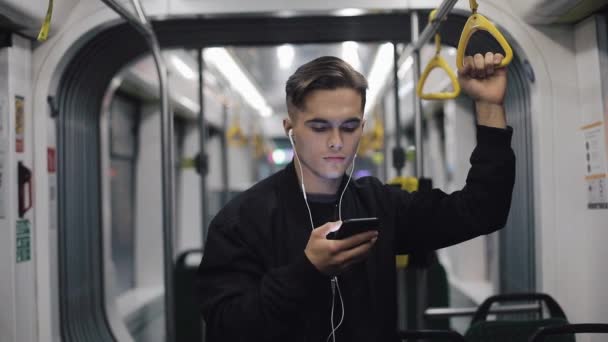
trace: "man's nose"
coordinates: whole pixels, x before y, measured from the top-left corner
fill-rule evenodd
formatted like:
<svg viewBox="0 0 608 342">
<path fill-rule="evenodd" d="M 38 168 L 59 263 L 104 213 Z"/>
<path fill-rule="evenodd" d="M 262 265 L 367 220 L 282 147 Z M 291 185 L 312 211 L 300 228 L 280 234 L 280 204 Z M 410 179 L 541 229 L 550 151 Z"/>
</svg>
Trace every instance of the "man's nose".
<svg viewBox="0 0 608 342">
<path fill-rule="evenodd" d="M 339 129 L 332 129 L 329 139 L 329 144 L 328 142 L 329 147 L 333 150 L 341 150 L 343 146 L 343 141 L 341 135 L 341 133 Z"/>
</svg>

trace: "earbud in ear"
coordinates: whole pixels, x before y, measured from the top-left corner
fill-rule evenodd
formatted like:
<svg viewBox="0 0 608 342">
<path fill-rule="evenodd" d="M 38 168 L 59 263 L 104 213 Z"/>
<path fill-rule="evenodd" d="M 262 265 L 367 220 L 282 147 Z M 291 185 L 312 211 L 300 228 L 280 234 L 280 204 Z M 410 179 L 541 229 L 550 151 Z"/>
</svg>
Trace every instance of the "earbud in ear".
<svg viewBox="0 0 608 342">
<path fill-rule="evenodd" d="M 288 134 L 289 139 L 291 144 L 294 149 L 295 149 L 295 144 L 293 138 L 293 129 L 289 129 Z"/>
</svg>

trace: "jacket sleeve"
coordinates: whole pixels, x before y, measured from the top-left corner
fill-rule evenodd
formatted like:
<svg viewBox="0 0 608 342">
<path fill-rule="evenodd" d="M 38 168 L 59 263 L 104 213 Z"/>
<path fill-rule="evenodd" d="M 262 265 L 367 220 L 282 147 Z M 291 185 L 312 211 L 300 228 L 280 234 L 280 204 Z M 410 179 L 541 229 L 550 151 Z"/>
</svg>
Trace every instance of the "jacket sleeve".
<svg viewBox="0 0 608 342">
<path fill-rule="evenodd" d="M 201 305 L 203 316 L 206 322 L 207 336 L 210 341 L 270 341 L 290 330 L 293 325 L 298 322 L 299 313 L 313 293 L 318 293 L 320 288 L 329 284 L 328 279 L 313 266 L 303 252 L 301 258 L 289 265 L 268 270 L 263 255 L 264 247 L 255 235 L 246 233 L 252 231 L 252 226 L 242 227 L 242 222 L 225 225 L 220 223 L 211 223 L 203 258 L 198 270 L 197 281 L 197 292 Z"/>
<path fill-rule="evenodd" d="M 470 158 L 471 166 L 463 189 L 449 194 L 437 189 L 430 191 L 409 193 L 387 186 L 391 202 L 395 205 L 396 219 L 395 246 L 398 253 L 433 250 L 456 244 L 497 230 L 505 226 L 509 212 L 515 177 L 515 156 L 510 146 L 512 128 L 503 129 L 477 126 L 477 145 Z"/>
</svg>

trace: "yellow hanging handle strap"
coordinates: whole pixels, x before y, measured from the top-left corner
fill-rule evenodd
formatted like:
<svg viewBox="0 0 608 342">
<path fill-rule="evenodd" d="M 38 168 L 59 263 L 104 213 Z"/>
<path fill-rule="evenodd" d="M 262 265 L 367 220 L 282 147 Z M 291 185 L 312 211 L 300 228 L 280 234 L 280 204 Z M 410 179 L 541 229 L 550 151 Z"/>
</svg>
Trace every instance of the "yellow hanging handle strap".
<svg viewBox="0 0 608 342">
<path fill-rule="evenodd" d="M 415 177 L 397 177 L 390 180 L 387 184 L 398 185 L 403 191 L 413 192 L 418 190 L 418 179 Z M 398 269 L 402 269 L 406 268 L 409 264 L 409 255 L 405 254 L 399 254 L 401 255 L 396 255 L 395 260 L 397 270 Z"/>
<path fill-rule="evenodd" d="M 228 129 L 226 133 L 226 137 L 229 145 L 231 146 L 240 147 L 247 145 L 248 139 L 244 134 L 240 125 L 240 121 L 237 117 L 235 120 L 234 118 L 232 125 Z"/>
<path fill-rule="evenodd" d="M 425 68 L 417 84 L 416 91 L 419 97 L 426 100 L 442 100 L 453 99 L 459 96 L 461 88 L 456 76 L 445 59 L 440 55 L 441 47 L 441 39 L 438 33 L 435 36 L 435 42 L 436 52 L 434 57 L 429 62 Z M 452 85 L 453 91 L 449 92 L 427 93 L 423 93 L 423 89 L 426 81 L 431 71 L 436 68 L 439 68 L 444 70 L 450 79 Z M 438 10 L 433 10 L 429 16 L 429 21 L 431 22 L 435 20 L 436 12 Z"/>
<path fill-rule="evenodd" d="M 500 64 L 499 67 L 506 67 L 511 61 L 513 57 L 513 52 L 510 46 L 504 37 L 496 27 L 486 18 L 477 12 L 478 5 L 476 0 L 469 0 L 472 13 L 466 22 L 460 37 L 457 52 L 457 58 L 456 63 L 459 70 L 463 68 L 463 64 L 465 51 L 471 37 L 476 31 L 481 30 L 486 31 L 493 36 L 505 52 L 505 57 Z"/>
<path fill-rule="evenodd" d="M 477 11 L 478 5 L 476 0 L 469 0 L 471 10 L 473 14 L 477 13 Z"/>
<path fill-rule="evenodd" d="M 47 40 L 50 29 L 51 19 L 53 10 L 53 6 L 54 0 L 49 0 L 49 3 L 46 16 L 43 23 L 37 38 L 38 41 L 43 42 Z"/>
</svg>

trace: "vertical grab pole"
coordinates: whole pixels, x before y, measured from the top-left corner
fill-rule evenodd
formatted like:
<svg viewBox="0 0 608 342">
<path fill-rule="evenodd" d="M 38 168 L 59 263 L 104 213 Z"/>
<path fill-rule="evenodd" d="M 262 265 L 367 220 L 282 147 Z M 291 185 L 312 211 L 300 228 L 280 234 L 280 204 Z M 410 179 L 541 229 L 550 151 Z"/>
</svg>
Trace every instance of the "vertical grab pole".
<svg viewBox="0 0 608 342">
<path fill-rule="evenodd" d="M 175 318 L 174 281 L 174 227 L 176 227 L 175 212 L 175 200 L 174 185 L 175 177 L 174 140 L 174 125 L 173 114 L 170 107 L 167 80 L 167 68 L 161 53 L 160 46 L 151 28 L 153 43 L 151 45 L 156 68 L 159 75 L 159 83 L 161 94 L 161 150 L 162 172 L 163 231 L 164 253 L 164 266 L 165 306 L 166 342 L 176 342 Z M 145 19 L 139 0 L 132 0 L 141 20 Z"/>
<path fill-rule="evenodd" d="M 228 106 L 225 102 L 222 107 L 223 127 L 223 133 L 221 137 L 221 152 L 222 180 L 222 187 L 221 206 L 224 206 L 228 201 L 229 190 L 228 159 L 228 151 L 227 144 L 226 131 L 228 127 Z"/>
<path fill-rule="evenodd" d="M 424 312 L 427 306 L 427 270 L 424 268 L 414 269 L 415 275 L 415 293 L 416 293 L 414 306 L 416 315 L 415 320 L 408 320 L 416 324 L 412 329 L 424 329 Z M 424 177 L 423 154 L 422 110 L 422 103 L 415 91 L 412 92 L 415 120 L 415 154 L 416 158 L 415 167 L 415 176 L 419 179 Z M 420 49 L 415 49 L 412 54 L 413 62 L 412 68 L 413 70 L 413 84 L 417 84 L 420 78 Z M 412 41 L 417 42 L 419 38 L 419 20 L 418 13 L 414 11 L 412 15 L 411 23 Z"/>
<path fill-rule="evenodd" d="M 414 176 L 420 178 L 424 176 L 423 159 L 422 130 L 422 105 L 421 100 L 414 91 L 412 96 L 414 109 L 415 127 L 415 145 L 416 151 L 415 172 Z M 420 78 L 420 50 L 415 48 L 412 54 L 413 62 L 412 67 L 413 73 L 413 84 L 417 84 Z M 419 22 L 418 13 L 414 11 L 412 14 L 411 25 L 412 41 L 416 42 L 419 38 Z"/>
<path fill-rule="evenodd" d="M 173 138 L 173 117 L 170 108 L 167 83 L 167 68 L 162 56 L 160 46 L 152 27 L 144 12 L 139 0 L 131 0 L 137 15 L 136 17 L 114 0 L 101 0 L 121 16 L 139 32 L 143 35 L 152 52 L 153 58 L 159 79 L 161 106 L 161 144 L 163 215 L 164 269 L 166 341 L 175 342 L 174 287 L 173 279 L 174 271 L 174 244 L 173 229 L 175 225 L 174 175 Z"/>
<path fill-rule="evenodd" d="M 201 196 L 200 194 L 201 206 L 200 208 L 201 212 L 202 240 L 202 245 L 203 249 L 207 239 L 208 229 L 208 198 L 206 177 L 208 172 L 208 158 L 206 149 L 207 135 L 207 129 L 205 121 L 204 98 L 204 77 L 203 79 L 204 64 L 203 52 L 202 48 L 197 51 L 198 68 L 199 76 L 198 80 L 199 94 L 199 116 L 198 120 L 199 128 L 199 160 L 198 160 L 200 171 L 200 186 Z"/>
<path fill-rule="evenodd" d="M 399 55 L 397 45 L 397 41 L 393 41 L 393 85 L 395 113 L 395 146 L 393 149 L 393 165 L 395 169 L 397 178 L 401 176 L 401 172 L 405 165 L 405 151 L 401 144 L 402 130 L 400 115 L 399 82 L 398 70 L 399 68 Z M 407 317 L 407 293 L 405 290 L 406 278 L 406 274 L 405 270 L 398 270 L 398 280 L 402 285 L 397 293 L 398 303 L 398 312 L 401 317 Z M 407 329 L 407 326 L 400 326 L 400 329 Z"/>
<path fill-rule="evenodd" d="M 164 271 L 166 326 L 166 340 L 169 342 L 175 342 L 175 328 L 174 285 L 173 281 L 174 271 L 174 242 L 175 213 L 174 174 L 175 170 L 174 163 L 174 133 L 173 116 L 169 106 L 167 79 L 167 70 L 164 63 L 157 63 L 163 59 L 158 45 L 153 53 L 160 76 L 160 85 L 162 94 L 161 99 L 161 116 L 162 182 L 163 208 L 163 228 L 164 250 Z"/>
<path fill-rule="evenodd" d="M 401 129 L 400 112 L 399 87 L 398 67 L 399 55 L 397 45 L 397 41 L 393 41 L 393 78 L 394 94 L 395 116 L 395 147 L 393 153 L 393 161 L 394 167 L 396 171 L 396 175 L 400 176 L 405 163 L 405 156 L 404 151 L 401 145 L 402 127 Z"/>
<path fill-rule="evenodd" d="M 163 215 L 164 269 L 166 342 L 175 342 L 174 285 L 173 281 L 174 269 L 174 244 L 173 229 L 175 225 L 174 174 L 175 170 L 173 152 L 173 117 L 170 108 L 167 83 L 167 68 L 162 56 L 160 46 L 152 27 L 144 12 L 139 0 L 131 0 L 137 14 L 136 17 L 114 0 L 101 0 L 121 16 L 139 32 L 143 35 L 151 50 L 159 80 L 161 104 L 161 144 Z"/>
</svg>

